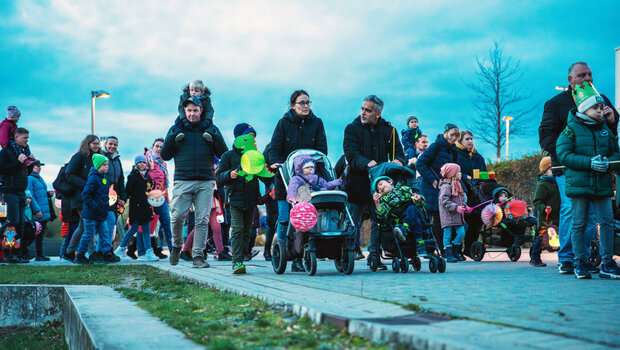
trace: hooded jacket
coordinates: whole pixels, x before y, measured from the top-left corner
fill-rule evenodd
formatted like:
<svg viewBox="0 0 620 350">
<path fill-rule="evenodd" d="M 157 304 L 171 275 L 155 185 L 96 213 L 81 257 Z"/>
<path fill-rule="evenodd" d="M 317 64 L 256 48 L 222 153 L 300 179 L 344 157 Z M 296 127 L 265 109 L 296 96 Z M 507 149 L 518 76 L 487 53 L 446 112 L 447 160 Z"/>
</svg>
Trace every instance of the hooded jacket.
<svg viewBox="0 0 620 350">
<path fill-rule="evenodd" d="M 372 199 L 370 189 L 370 182 L 368 170 L 368 163 L 373 160 L 379 163 L 387 162 L 395 159 L 400 160 L 402 164 L 406 164 L 404 154 L 398 133 L 389 122 L 383 118 L 379 118 L 376 125 L 363 124 L 359 115 L 345 128 L 343 144 L 344 151 L 348 166 L 347 174 L 345 178 L 345 190 L 349 197 L 349 201 L 353 203 L 362 204 L 370 203 Z"/>
<path fill-rule="evenodd" d="M 416 165 L 416 170 L 421 176 L 422 180 L 420 184 L 420 192 L 427 200 L 427 204 L 426 209 L 430 211 L 439 211 L 438 196 L 439 198 L 439 182 L 442 180 L 440 176 L 441 168 L 445 163 L 457 163 L 457 149 L 455 145 L 450 145 L 445 139 L 442 134 L 439 134 L 434 143 L 429 146 L 418 158 Z M 432 185 L 434 181 L 437 181 L 437 189 Z"/>
<path fill-rule="evenodd" d="M 316 163 L 312 157 L 308 155 L 300 155 L 294 158 L 294 167 L 295 175 L 290 179 L 287 196 L 287 201 L 292 202 L 296 200 L 298 190 L 300 186 L 309 185 L 311 192 L 326 190 L 331 190 L 335 189 L 342 184 L 342 180 L 338 179 L 328 182 L 324 179 L 315 173 L 306 175 L 303 174 L 303 165 L 309 162 L 314 164 L 315 171 L 316 173 Z"/>
<path fill-rule="evenodd" d="M 28 178 L 28 191 L 30 191 L 32 195 L 33 202 L 36 202 L 37 206 L 41 212 L 43 216 L 37 221 L 46 221 L 50 219 L 50 208 L 48 200 L 47 186 L 45 182 L 39 174 L 32 172 Z M 35 214 L 37 210 L 32 209 Z"/>
<path fill-rule="evenodd" d="M 147 192 L 153 189 L 152 181 L 148 173 L 148 169 L 144 177 L 135 167 L 127 177 L 127 191 L 129 198 L 129 219 L 131 224 L 138 223 L 145 223 L 151 221 L 153 218 L 153 211 L 152 207 L 148 202 Z"/>
<path fill-rule="evenodd" d="M 102 174 L 93 167 L 91 167 L 88 176 L 87 180 L 81 192 L 82 206 L 82 217 L 85 219 L 99 221 L 97 222 L 105 221 L 108 215 L 108 211 L 109 199 L 108 195 L 109 191 L 109 186 L 103 174 Z"/>
<path fill-rule="evenodd" d="M 438 199 L 439 203 L 439 209 L 441 228 L 465 225 L 464 214 L 458 213 L 457 208 L 460 206 L 465 206 L 464 197 L 462 193 L 455 196 L 452 193 L 452 187 L 451 182 L 443 180 L 439 183 L 439 195 Z"/>
<path fill-rule="evenodd" d="M 205 93 L 201 96 L 199 96 L 203 109 L 202 111 L 201 118 L 207 120 L 212 121 L 214 114 L 214 110 L 212 106 L 210 97 L 211 91 L 205 86 Z M 190 98 L 189 83 L 183 87 L 178 106 L 179 115 L 181 119 L 186 118 L 183 102 Z"/>
</svg>

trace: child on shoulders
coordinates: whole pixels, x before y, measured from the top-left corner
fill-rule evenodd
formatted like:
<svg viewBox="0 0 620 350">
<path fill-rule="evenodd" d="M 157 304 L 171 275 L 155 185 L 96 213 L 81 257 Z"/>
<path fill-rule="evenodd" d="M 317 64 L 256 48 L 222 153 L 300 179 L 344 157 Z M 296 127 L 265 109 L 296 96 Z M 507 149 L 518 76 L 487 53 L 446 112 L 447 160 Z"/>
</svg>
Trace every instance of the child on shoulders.
<svg viewBox="0 0 620 350">
<path fill-rule="evenodd" d="M 418 126 L 418 118 L 414 115 L 412 115 L 407 118 L 407 128 L 401 131 L 402 136 L 401 140 L 405 154 L 409 150 L 410 153 L 415 152 L 415 144 L 416 140 L 422 133 L 421 129 Z"/>
<path fill-rule="evenodd" d="M 33 163 L 36 159 L 31 153 L 30 149 L 28 145 L 22 150 L 18 145 L 14 143 L 14 134 L 17 128 L 17 123 L 21 115 L 21 114 L 18 108 L 14 106 L 10 106 L 6 109 L 8 110 L 7 116 L 0 124 L 0 146 L 3 148 L 12 147 L 15 151 L 18 157 L 20 154 L 24 154 L 27 158 L 24 163 L 24 165 L 28 166 Z"/>
</svg>

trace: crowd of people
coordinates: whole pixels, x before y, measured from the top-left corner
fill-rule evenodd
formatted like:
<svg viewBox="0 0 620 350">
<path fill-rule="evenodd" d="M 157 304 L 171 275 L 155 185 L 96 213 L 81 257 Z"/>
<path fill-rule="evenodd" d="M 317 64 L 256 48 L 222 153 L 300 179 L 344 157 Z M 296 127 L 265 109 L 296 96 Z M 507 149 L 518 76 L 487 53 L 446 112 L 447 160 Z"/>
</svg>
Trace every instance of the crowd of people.
<svg viewBox="0 0 620 350">
<path fill-rule="evenodd" d="M 412 115 L 403 120 L 405 127 L 401 132 L 381 115 L 385 104 L 378 96 L 370 95 L 363 98 L 360 114 L 344 128 L 343 153 L 336 165 L 337 180 L 328 182 L 315 173 L 317 166 L 311 157 L 295 159 L 291 183 L 285 184 L 281 176 L 274 176 L 293 151 L 310 148 L 328 154 L 327 140 L 323 120 L 313 113 L 309 94 L 303 90 L 294 91 L 288 100 L 289 109 L 277 123 L 262 154 L 270 176 L 247 176 L 242 170 L 242 159 L 245 149 L 239 139 L 254 141 L 258 131 L 245 122 L 234 127 L 234 140 L 226 140 L 214 122 L 210 90 L 198 79 L 184 86 L 178 105 L 179 115 L 163 138 L 158 138 L 142 153 L 135 156 L 133 169 L 126 178 L 120 162 L 118 137 L 110 136 L 102 143 L 96 135 L 88 135 L 54 181 L 55 197 L 60 200 L 64 238 L 59 257 L 80 264 L 99 262 L 113 263 L 125 259 L 152 261 L 168 258 L 163 252 L 164 242 L 168 249 L 170 265 L 177 265 L 181 259 L 190 260 L 195 268 L 209 267 L 207 252 L 215 252 L 215 259 L 231 261 L 234 274 L 246 273 L 245 261 L 254 258 L 257 252 L 253 250 L 257 226 L 266 229 L 264 259 L 271 260 L 271 245 L 274 239 L 286 246 L 291 206 L 303 200 L 305 192 L 338 189 L 347 192 L 349 212 L 356 229 L 355 259 L 364 259 L 360 242 L 360 228 L 364 220 L 370 219 L 369 260 L 376 257 L 378 269 L 387 269 L 382 262 L 380 221 L 395 218 L 394 233 L 398 239 L 422 242 L 427 227 L 419 224 L 421 212 L 427 214 L 441 254 L 450 262 L 464 261 L 472 242 L 478 239 L 478 225 L 469 220 L 468 190 L 487 169 L 484 159 L 475 149 L 473 133 L 449 122 L 429 146 L 429 136 L 422 134 L 419 117 Z M 533 204 L 539 220 L 536 232 L 551 221 L 559 226 L 560 248 L 558 255 L 560 273 L 586 278 L 599 271 L 601 277 L 620 278 L 620 271 L 613 259 L 613 170 L 619 167 L 617 128 L 619 116 L 609 100 L 592 87 L 592 72 L 585 62 L 577 62 L 569 67 L 569 88 L 546 103 L 539 131 L 543 157 L 540 162 L 540 174 Z M 0 188 L 6 219 L 3 228 L 3 262 L 27 263 L 30 259 L 28 246 L 35 241 L 37 261 L 48 261 L 41 249 L 46 224 L 56 216 L 51 202 L 52 194 L 39 174 L 43 165 L 28 148 L 29 131 L 16 125 L 20 111 L 11 105 L 6 119 L 0 123 L 0 173 L 2 177 Z M 388 162 L 411 169 L 415 174 L 415 186 L 403 185 L 384 175 L 371 181 L 368 170 Z M 589 263 L 589 244 L 599 224 L 602 264 L 600 269 Z M 541 259 L 541 237 L 536 233 L 529 264 L 536 267 L 545 266 Z M 129 211 L 128 231 L 116 240 L 118 217 L 127 207 Z M 175 165 L 174 180 L 171 184 L 166 162 L 172 160 Z M 304 271 L 301 259 L 294 259 L 292 271 Z M 257 208 L 264 204 L 267 212 L 261 220 Z M 509 201 L 508 191 L 503 191 L 500 203 Z M 417 254 L 425 254 L 420 243 Z M 35 226 L 33 235 L 26 227 Z"/>
</svg>

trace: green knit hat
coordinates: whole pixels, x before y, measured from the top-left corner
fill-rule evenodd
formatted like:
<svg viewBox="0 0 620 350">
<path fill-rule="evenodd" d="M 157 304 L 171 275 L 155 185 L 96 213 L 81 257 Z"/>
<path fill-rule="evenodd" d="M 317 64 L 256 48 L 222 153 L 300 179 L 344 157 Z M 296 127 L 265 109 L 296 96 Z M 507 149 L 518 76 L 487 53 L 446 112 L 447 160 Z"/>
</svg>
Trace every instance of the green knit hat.
<svg viewBox="0 0 620 350">
<path fill-rule="evenodd" d="M 108 160 L 106 156 L 96 153 L 92 155 L 92 157 L 93 165 L 95 169 L 100 169 L 98 168 Z"/>
<path fill-rule="evenodd" d="M 580 85 L 575 85 L 572 95 L 575 101 L 577 108 L 580 113 L 584 113 L 586 110 L 599 103 L 605 105 L 604 101 L 590 82 L 585 81 Z"/>
<path fill-rule="evenodd" d="M 378 183 L 382 180 L 388 180 L 392 182 L 393 184 L 393 180 L 390 177 L 386 176 L 379 176 L 373 181 L 371 190 L 375 192 L 377 191 L 377 187 Z"/>
</svg>

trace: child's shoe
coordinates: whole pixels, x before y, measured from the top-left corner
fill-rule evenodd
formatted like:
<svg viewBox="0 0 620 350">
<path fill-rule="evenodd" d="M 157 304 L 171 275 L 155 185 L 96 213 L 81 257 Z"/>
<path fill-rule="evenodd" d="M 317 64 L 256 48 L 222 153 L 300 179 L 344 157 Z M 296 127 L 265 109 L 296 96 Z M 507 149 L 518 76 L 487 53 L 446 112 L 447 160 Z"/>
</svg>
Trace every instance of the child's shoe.
<svg viewBox="0 0 620 350">
<path fill-rule="evenodd" d="M 232 259 L 231 255 L 227 253 L 227 252 L 223 250 L 224 251 L 219 252 L 215 254 L 215 259 L 219 261 L 231 261 Z"/>
<path fill-rule="evenodd" d="M 130 258 L 125 254 L 126 247 L 122 247 L 120 246 L 114 251 L 114 255 L 118 256 L 121 260 L 125 260 Z"/>
<path fill-rule="evenodd" d="M 184 133 L 180 133 L 175 136 L 175 142 L 178 143 L 182 142 L 182 141 L 184 138 L 185 137 Z"/>
<path fill-rule="evenodd" d="M 90 259 L 86 258 L 85 253 L 77 253 L 75 257 L 74 263 L 79 264 L 89 264 L 89 260 Z"/>
<path fill-rule="evenodd" d="M 462 245 L 460 244 L 458 245 L 454 245 L 453 248 L 453 253 L 455 257 L 458 261 L 464 261 L 466 260 L 462 253 Z"/>
<path fill-rule="evenodd" d="M 591 279 L 591 275 L 589 271 L 586 263 L 582 261 L 578 261 L 574 269 L 574 273 L 577 279 Z"/>
<path fill-rule="evenodd" d="M 131 238 L 128 244 L 126 252 L 126 255 L 132 259 L 135 260 L 137 259 L 136 250 L 137 252 L 137 242 L 135 237 Z"/>
<path fill-rule="evenodd" d="M 235 274 L 244 274 L 246 273 L 246 269 L 243 263 L 241 262 L 235 262 L 232 267 L 232 273 Z"/>
<path fill-rule="evenodd" d="M 546 265 L 546 264 L 542 262 L 541 258 L 538 256 L 533 256 L 530 261 L 529 263 L 531 266 L 538 267 L 545 267 Z"/>
<path fill-rule="evenodd" d="M 592 274 L 598 274 L 600 271 L 600 269 L 592 264 L 593 263 L 587 262 L 588 271 Z"/>
<path fill-rule="evenodd" d="M 620 269 L 614 260 L 613 259 L 609 261 L 602 264 L 599 276 L 601 278 L 605 278 L 616 279 L 620 278 Z"/>
<path fill-rule="evenodd" d="M 558 269 L 560 274 L 572 274 L 574 271 L 574 266 L 573 262 L 569 261 L 563 261 L 565 262 L 560 262 Z"/>
<path fill-rule="evenodd" d="M 406 224 L 400 224 L 395 226 L 393 231 L 397 238 L 401 241 L 405 241 L 407 236 L 408 230 L 408 228 Z"/>
<path fill-rule="evenodd" d="M 454 255 L 452 246 L 448 246 L 444 248 L 444 254 L 447 262 L 451 263 L 455 263 L 459 261 Z"/>
<path fill-rule="evenodd" d="M 416 255 L 419 257 L 427 257 L 427 253 L 425 244 L 424 240 L 420 240 L 416 241 Z"/>
<path fill-rule="evenodd" d="M 192 261 L 192 257 L 190 252 L 188 251 L 182 251 L 179 256 L 179 258 L 185 261 Z"/>
<path fill-rule="evenodd" d="M 121 259 L 111 251 L 109 251 L 103 254 L 103 262 L 106 263 L 116 263 L 120 261 Z"/>
<path fill-rule="evenodd" d="M 23 164 L 27 167 L 29 166 L 37 160 L 34 157 L 30 156 L 28 156 L 26 160 L 25 160 Z"/>
<path fill-rule="evenodd" d="M 158 257 L 154 255 L 153 250 L 154 249 L 151 248 L 147 249 L 144 255 L 138 257 L 138 260 L 150 262 L 159 261 L 159 259 Z"/>
<path fill-rule="evenodd" d="M 203 135 L 202 135 L 206 142 L 211 143 L 213 142 L 213 138 L 212 135 L 207 132 L 204 132 Z"/>
</svg>

